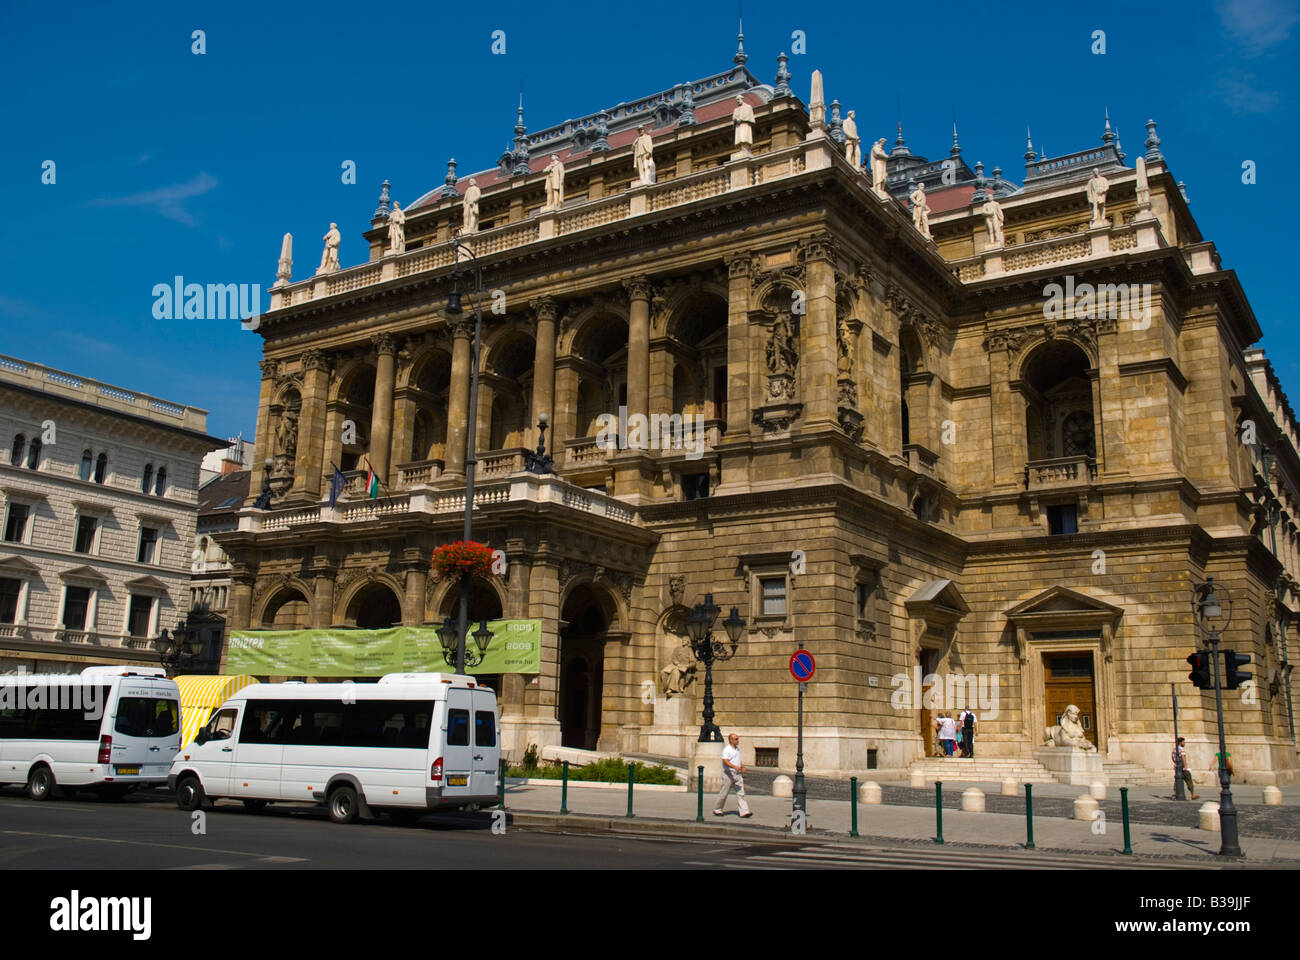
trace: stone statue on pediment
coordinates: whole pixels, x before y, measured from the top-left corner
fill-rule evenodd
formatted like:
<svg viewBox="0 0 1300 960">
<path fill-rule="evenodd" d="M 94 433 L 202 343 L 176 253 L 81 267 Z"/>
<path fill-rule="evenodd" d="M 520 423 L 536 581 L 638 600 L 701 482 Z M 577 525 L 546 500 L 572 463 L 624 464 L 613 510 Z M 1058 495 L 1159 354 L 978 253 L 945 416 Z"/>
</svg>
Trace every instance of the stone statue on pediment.
<svg viewBox="0 0 1300 960">
<path fill-rule="evenodd" d="M 471 178 L 463 198 L 463 218 L 462 233 L 474 233 L 478 231 L 479 225 L 479 203 L 481 195 L 481 190 L 477 185 L 476 178 Z"/>
<path fill-rule="evenodd" d="M 296 454 L 296 447 L 298 428 L 298 411 L 292 407 L 283 411 L 276 433 L 276 453 L 292 460 Z"/>
<path fill-rule="evenodd" d="M 888 199 L 888 193 L 886 187 L 888 153 L 884 150 L 886 139 L 882 136 L 871 146 L 870 161 L 872 177 L 872 187 L 877 196 L 883 199 Z"/>
<path fill-rule="evenodd" d="M 793 342 L 793 334 L 790 322 L 786 315 L 779 313 L 773 325 L 766 350 L 766 359 L 770 374 L 778 375 L 793 375 L 797 363 L 797 354 Z"/>
<path fill-rule="evenodd" d="M 990 195 L 985 201 L 983 211 L 988 231 L 990 244 L 994 246 L 1002 246 L 1005 242 L 1004 225 L 1005 215 L 1000 204 Z"/>
<path fill-rule="evenodd" d="M 677 647 L 668 665 L 660 671 L 660 682 L 661 690 L 667 698 L 683 695 L 695 679 L 697 664 L 694 657 L 685 645 Z"/>
<path fill-rule="evenodd" d="M 337 228 L 337 224 L 332 222 L 329 230 L 323 239 L 325 245 L 320 266 L 316 274 L 324 274 L 336 272 L 340 269 L 339 262 L 339 249 L 341 242 L 341 235 Z"/>
<path fill-rule="evenodd" d="M 1101 175 L 1100 168 L 1094 168 L 1092 176 L 1087 182 L 1086 189 L 1087 198 L 1092 207 L 1092 214 L 1091 227 L 1109 226 L 1109 222 L 1105 215 L 1105 207 L 1107 194 L 1109 187 L 1109 181 Z"/>
<path fill-rule="evenodd" d="M 909 197 L 912 204 L 913 221 L 916 228 L 926 239 L 931 239 L 929 224 L 929 214 L 930 210 L 926 197 L 923 183 L 918 183 L 916 189 Z"/>
<path fill-rule="evenodd" d="M 1080 711 L 1076 705 L 1070 704 L 1062 715 L 1060 724 L 1047 728 L 1047 745 L 1058 747 L 1072 747 L 1086 751 L 1095 751 L 1096 747 L 1087 739 L 1083 726 L 1079 719 Z"/>
<path fill-rule="evenodd" d="M 556 154 L 552 154 L 550 164 L 546 167 L 545 178 L 546 201 L 544 209 L 551 210 L 559 210 L 563 204 L 565 167 Z"/>
<path fill-rule="evenodd" d="M 737 105 L 732 114 L 735 138 L 734 143 L 738 146 L 750 146 L 753 142 L 753 125 L 755 118 L 752 107 L 745 102 L 743 95 L 737 94 L 736 99 Z"/>
<path fill-rule="evenodd" d="M 394 201 L 392 210 L 388 216 L 389 254 L 404 254 L 406 244 L 404 226 L 407 217 L 400 207 L 400 203 Z"/>
<path fill-rule="evenodd" d="M 638 136 L 634 142 L 633 155 L 634 162 L 638 175 L 638 182 L 642 185 L 654 184 L 656 180 L 656 170 L 653 155 L 653 144 L 651 136 L 646 131 L 646 127 L 643 125 L 638 127 Z"/>
<path fill-rule="evenodd" d="M 843 130 L 845 137 L 846 158 L 855 171 L 860 170 L 862 164 L 861 147 L 861 141 L 855 119 L 855 110 L 849 110 L 843 124 Z"/>
</svg>

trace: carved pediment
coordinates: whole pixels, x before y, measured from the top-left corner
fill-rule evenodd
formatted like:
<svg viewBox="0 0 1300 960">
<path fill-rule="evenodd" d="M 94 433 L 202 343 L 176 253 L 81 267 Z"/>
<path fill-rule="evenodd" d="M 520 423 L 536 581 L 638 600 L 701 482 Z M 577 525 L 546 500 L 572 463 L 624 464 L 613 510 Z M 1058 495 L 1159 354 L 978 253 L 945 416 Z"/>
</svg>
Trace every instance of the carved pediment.
<svg viewBox="0 0 1300 960">
<path fill-rule="evenodd" d="M 937 625 L 947 625 L 955 622 L 968 613 L 970 609 L 954 582 L 948 579 L 936 579 L 922 584 L 904 603 L 911 616 L 921 618 Z"/>
<path fill-rule="evenodd" d="M 1058 585 L 1044 591 L 1006 611 L 1005 616 L 1010 620 L 1017 622 L 1046 624 L 1050 621 L 1077 622 L 1082 618 L 1088 621 L 1117 621 L 1123 614 L 1123 609 L 1104 602 L 1083 593 Z"/>
</svg>

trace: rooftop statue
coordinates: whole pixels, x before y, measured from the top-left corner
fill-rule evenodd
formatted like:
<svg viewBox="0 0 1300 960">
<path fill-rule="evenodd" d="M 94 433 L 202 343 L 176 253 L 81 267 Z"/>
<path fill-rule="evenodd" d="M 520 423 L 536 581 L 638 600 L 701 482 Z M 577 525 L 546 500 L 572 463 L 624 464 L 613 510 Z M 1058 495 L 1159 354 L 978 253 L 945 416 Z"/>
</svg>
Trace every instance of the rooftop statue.
<svg viewBox="0 0 1300 960">
<path fill-rule="evenodd" d="M 550 163 L 547 167 L 545 180 L 546 198 L 544 209 L 551 210 L 559 210 L 563 204 L 565 167 L 557 154 L 552 154 Z"/>
<path fill-rule="evenodd" d="M 861 141 L 855 119 L 855 110 L 849 110 L 843 124 L 843 130 L 845 137 L 846 158 L 855 171 L 860 170 L 862 165 Z"/>
<path fill-rule="evenodd" d="M 994 246 L 1001 246 L 1005 244 L 1004 225 L 1005 215 L 1000 204 L 991 196 L 986 197 L 983 210 L 989 235 L 989 243 Z"/>
<path fill-rule="evenodd" d="M 462 233 L 474 233 L 478 231 L 479 223 L 479 201 L 481 194 L 481 190 L 477 185 L 476 178 L 471 178 L 463 198 L 463 220 Z"/>
<path fill-rule="evenodd" d="M 738 94 L 736 98 L 737 106 L 733 111 L 732 117 L 735 131 L 735 146 L 747 146 L 752 145 L 753 141 L 752 129 L 755 118 L 752 107 L 745 102 L 743 95 Z"/>
<path fill-rule="evenodd" d="M 870 160 L 873 190 L 880 199 L 888 199 L 888 193 L 886 189 L 887 167 L 888 154 L 884 148 L 886 140 L 882 136 L 871 147 Z"/>
<path fill-rule="evenodd" d="M 929 209 L 923 183 L 918 183 L 916 190 L 909 196 L 913 207 L 913 221 L 916 228 L 926 239 L 932 239 L 929 227 Z"/>
<path fill-rule="evenodd" d="M 633 159 L 638 173 L 639 183 L 643 185 L 654 184 L 656 180 L 656 172 L 653 154 L 653 145 L 652 140 L 644 125 L 637 127 L 638 136 L 634 142 Z"/>
<path fill-rule="evenodd" d="M 1087 197 L 1092 207 L 1092 216 L 1091 227 L 1097 227 L 1110 225 L 1105 216 L 1105 206 L 1109 183 L 1102 175 L 1099 168 L 1094 168 L 1092 177 L 1087 181 L 1086 190 Z"/>
<path fill-rule="evenodd" d="M 329 230 L 323 238 L 325 245 L 320 266 L 317 272 L 318 274 L 331 273 L 339 270 L 339 249 L 341 241 L 341 236 L 337 228 L 337 224 L 332 222 Z"/>
<path fill-rule="evenodd" d="M 394 255 L 404 253 L 406 243 L 404 229 L 406 216 L 400 207 L 400 203 L 394 201 L 392 210 L 388 216 L 389 254 Z"/>
</svg>

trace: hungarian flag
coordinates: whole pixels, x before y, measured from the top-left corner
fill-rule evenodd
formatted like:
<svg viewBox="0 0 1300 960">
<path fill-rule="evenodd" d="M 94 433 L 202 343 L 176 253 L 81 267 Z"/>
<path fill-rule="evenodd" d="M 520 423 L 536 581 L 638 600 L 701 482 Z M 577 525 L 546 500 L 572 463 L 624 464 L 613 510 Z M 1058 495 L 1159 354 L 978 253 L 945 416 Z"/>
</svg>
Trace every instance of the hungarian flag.
<svg viewBox="0 0 1300 960">
<path fill-rule="evenodd" d="M 370 461 L 366 457 L 366 462 L 368 469 L 368 474 L 366 482 L 366 487 L 369 498 L 374 499 L 378 498 L 379 480 Z"/>
</svg>

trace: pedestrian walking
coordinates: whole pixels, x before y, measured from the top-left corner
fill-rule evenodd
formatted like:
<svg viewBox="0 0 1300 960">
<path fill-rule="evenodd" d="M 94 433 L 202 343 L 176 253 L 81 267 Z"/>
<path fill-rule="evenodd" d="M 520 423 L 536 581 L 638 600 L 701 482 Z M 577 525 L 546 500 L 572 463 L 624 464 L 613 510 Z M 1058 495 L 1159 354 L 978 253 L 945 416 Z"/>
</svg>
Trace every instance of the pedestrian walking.
<svg viewBox="0 0 1300 960">
<path fill-rule="evenodd" d="M 961 742 L 962 746 L 961 757 L 974 758 L 974 739 L 977 719 L 973 712 L 968 707 L 959 717 L 958 724 L 961 734 Z"/>
<path fill-rule="evenodd" d="M 740 738 L 734 733 L 729 736 L 729 744 L 722 751 L 723 775 L 723 785 L 717 798 L 713 812 L 714 816 L 723 816 L 727 797 L 732 788 L 736 790 L 740 818 L 748 818 L 752 815 L 745 797 L 743 775 L 745 771 L 738 746 Z"/>
<path fill-rule="evenodd" d="M 1216 751 L 1214 757 L 1210 771 L 1213 777 L 1219 779 L 1219 773 L 1220 753 Z M 1235 775 L 1231 759 L 1231 753 L 1227 753 L 1223 764 L 1229 776 L 1230 783 Z"/>
<path fill-rule="evenodd" d="M 951 757 L 954 753 L 957 731 L 955 720 L 947 715 L 946 712 L 941 712 L 939 723 L 939 737 L 946 757 Z"/>
<path fill-rule="evenodd" d="M 1185 747 L 1185 737 L 1179 737 L 1172 755 L 1176 771 L 1180 769 L 1184 783 L 1192 800 L 1196 800 L 1200 797 L 1194 793 L 1194 784 L 1187 760 L 1187 751 Z"/>
</svg>

